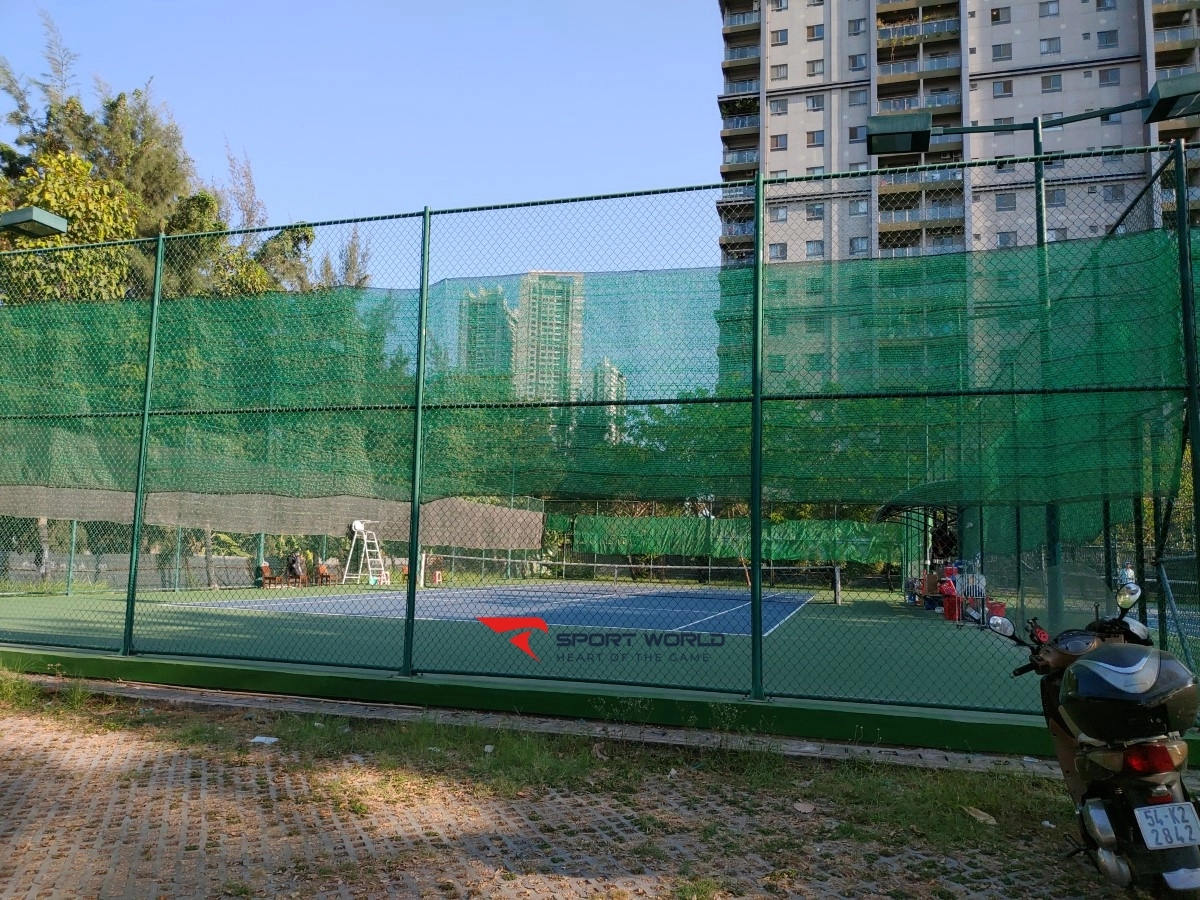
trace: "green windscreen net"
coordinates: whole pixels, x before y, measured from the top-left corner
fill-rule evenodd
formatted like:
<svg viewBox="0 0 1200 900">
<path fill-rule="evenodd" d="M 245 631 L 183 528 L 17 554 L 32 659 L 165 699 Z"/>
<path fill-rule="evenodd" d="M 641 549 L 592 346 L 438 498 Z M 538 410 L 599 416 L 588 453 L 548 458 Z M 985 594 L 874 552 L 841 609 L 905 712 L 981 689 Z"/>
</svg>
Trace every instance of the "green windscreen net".
<svg viewBox="0 0 1200 900">
<path fill-rule="evenodd" d="M 771 694 L 991 709 L 1034 709 L 1031 688 L 953 673 L 1011 671 L 1007 649 L 925 607 L 927 578 L 961 562 L 965 589 L 1028 617 L 1103 602 L 1114 558 L 1150 545 L 1181 483 L 1185 389 L 1179 261 L 1171 198 L 1147 185 L 1157 152 L 1070 158 L 1046 166 L 1047 243 L 1037 247 L 1030 164 L 952 167 L 771 182 L 764 197 L 763 266 L 753 266 L 753 186 L 731 185 L 619 197 L 219 235 L 166 236 L 159 267 L 154 243 L 0 254 L 0 640 L 121 649 L 131 587 L 135 652 L 744 692 L 757 676 Z M 709 635 L 710 645 L 638 651 L 627 659 L 573 648 L 604 634 Z M 753 507 L 762 505 L 763 634 L 751 635 Z M 530 655 L 486 623 L 535 617 Z M 941 648 L 945 671 L 923 677 L 927 661 L 900 646 Z M 762 637 L 764 672 L 751 672 L 751 642 Z M 761 392 L 755 398 L 755 334 L 761 339 Z M 949 527 L 953 542 L 935 553 L 935 532 Z M 755 482 L 754 437 L 761 435 L 761 478 Z M 138 563 L 131 552 L 139 497 Z"/>
</svg>

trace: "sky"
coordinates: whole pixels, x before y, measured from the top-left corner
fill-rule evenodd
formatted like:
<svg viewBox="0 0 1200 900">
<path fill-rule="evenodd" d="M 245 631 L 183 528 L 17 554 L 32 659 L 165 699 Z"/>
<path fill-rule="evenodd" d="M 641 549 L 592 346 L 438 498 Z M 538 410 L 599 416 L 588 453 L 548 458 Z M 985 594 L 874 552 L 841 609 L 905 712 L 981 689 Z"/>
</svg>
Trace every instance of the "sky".
<svg viewBox="0 0 1200 900">
<path fill-rule="evenodd" d="M 162 3 L 145 0 L 0 0 L 0 52 L 20 76 L 37 77 L 44 73 L 42 10 L 54 19 L 68 48 L 77 53 L 76 76 L 89 107 L 94 99 L 93 78 L 98 75 L 116 91 L 134 89 L 152 78 L 155 95 L 171 109 L 201 179 L 220 182 L 227 178 L 226 145 L 250 160 L 259 194 L 273 223 L 320 220 L 625 191 L 719 182 L 720 19 L 716 0 L 457 0 L 453 3 L 353 0 L 330 3 L 253 0 Z M 12 140 L 13 131 L 0 124 L 0 140 Z M 0 97 L 0 112 L 9 112 L 7 98 Z"/>
</svg>

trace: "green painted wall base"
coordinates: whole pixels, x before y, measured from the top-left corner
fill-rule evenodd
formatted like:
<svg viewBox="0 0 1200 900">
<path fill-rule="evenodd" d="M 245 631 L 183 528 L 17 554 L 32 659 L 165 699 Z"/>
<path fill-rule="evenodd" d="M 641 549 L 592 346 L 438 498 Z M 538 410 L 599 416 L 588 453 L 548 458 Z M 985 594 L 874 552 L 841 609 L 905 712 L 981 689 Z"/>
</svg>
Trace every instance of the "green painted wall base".
<svg viewBox="0 0 1200 900">
<path fill-rule="evenodd" d="M 258 665 L 187 658 L 135 657 L 0 645 L 0 665 L 10 670 L 191 687 L 298 695 L 322 698 L 484 710 L 731 730 L 745 730 L 781 736 L 877 745 L 910 746 L 949 750 L 1047 756 L 1053 754 L 1043 720 L 1031 715 L 928 709 L 863 703 L 799 700 L 752 701 L 740 696 L 657 689 L 460 676 L 417 676 L 406 678 L 391 674 L 310 666 Z"/>
</svg>

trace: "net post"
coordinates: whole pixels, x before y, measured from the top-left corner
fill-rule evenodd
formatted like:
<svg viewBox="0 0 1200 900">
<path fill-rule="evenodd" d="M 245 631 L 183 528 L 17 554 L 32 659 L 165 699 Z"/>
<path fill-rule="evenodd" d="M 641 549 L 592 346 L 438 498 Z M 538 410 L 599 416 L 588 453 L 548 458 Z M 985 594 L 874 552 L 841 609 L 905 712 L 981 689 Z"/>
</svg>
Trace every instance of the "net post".
<svg viewBox="0 0 1200 900">
<path fill-rule="evenodd" d="M 763 307 L 764 267 L 764 184 L 761 168 L 755 174 L 754 236 L 755 248 L 752 311 L 752 357 L 751 361 L 752 403 L 750 510 L 751 578 L 750 590 L 751 636 L 751 699 L 765 700 L 763 680 L 763 623 L 761 571 L 762 565 L 762 514 L 763 386 L 762 381 L 764 311 Z"/>
<path fill-rule="evenodd" d="M 403 656 L 401 674 L 407 676 L 413 675 L 413 653 L 417 580 L 417 572 L 420 561 L 420 508 L 422 469 L 423 405 L 427 341 L 431 220 L 431 209 L 427 206 L 423 210 L 420 283 L 418 303 L 418 338 L 416 364 L 412 453 L 410 518 L 408 539 L 408 576 L 406 586 L 406 602 Z"/>
<path fill-rule="evenodd" d="M 141 425 L 140 445 L 136 475 L 129 573 L 127 585 L 125 618 L 121 650 L 121 656 L 134 655 L 133 632 L 136 592 L 145 492 L 145 477 L 148 453 L 149 429 L 157 332 L 164 256 L 165 238 L 161 231 L 157 238 L 156 255 L 151 302 Z"/>
<path fill-rule="evenodd" d="M 72 519 L 70 523 L 70 541 L 68 555 L 66 586 L 66 594 L 71 596 L 73 589 L 73 576 L 75 561 L 77 534 L 77 520 Z"/>
</svg>

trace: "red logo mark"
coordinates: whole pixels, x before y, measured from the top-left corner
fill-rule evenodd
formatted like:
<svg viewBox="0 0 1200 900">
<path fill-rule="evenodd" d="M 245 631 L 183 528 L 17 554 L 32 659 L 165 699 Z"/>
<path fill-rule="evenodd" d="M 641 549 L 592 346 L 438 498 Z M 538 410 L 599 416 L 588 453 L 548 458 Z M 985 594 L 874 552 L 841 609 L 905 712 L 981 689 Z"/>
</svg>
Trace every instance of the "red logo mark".
<svg viewBox="0 0 1200 900">
<path fill-rule="evenodd" d="M 477 617 L 479 621 L 497 634 L 516 630 L 521 632 L 509 638 L 509 642 L 537 661 L 541 661 L 530 647 L 529 643 L 532 631 L 523 629 L 536 629 L 548 634 L 548 625 L 544 619 L 537 617 Z"/>
</svg>

